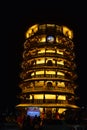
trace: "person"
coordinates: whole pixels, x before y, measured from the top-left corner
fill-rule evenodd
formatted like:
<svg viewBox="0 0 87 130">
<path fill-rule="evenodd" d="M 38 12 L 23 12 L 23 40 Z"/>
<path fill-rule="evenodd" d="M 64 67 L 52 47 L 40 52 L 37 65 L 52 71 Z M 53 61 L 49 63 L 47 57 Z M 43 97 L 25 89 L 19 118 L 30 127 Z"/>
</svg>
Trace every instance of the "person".
<svg viewBox="0 0 87 130">
<path fill-rule="evenodd" d="M 31 129 L 31 120 L 29 115 L 25 117 L 23 121 L 22 130 L 27 130 Z"/>
<path fill-rule="evenodd" d="M 32 122 L 33 126 L 33 129 L 35 130 L 39 130 L 40 126 L 40 122 L 37 116 L 36 114 Z"/>
</svg>

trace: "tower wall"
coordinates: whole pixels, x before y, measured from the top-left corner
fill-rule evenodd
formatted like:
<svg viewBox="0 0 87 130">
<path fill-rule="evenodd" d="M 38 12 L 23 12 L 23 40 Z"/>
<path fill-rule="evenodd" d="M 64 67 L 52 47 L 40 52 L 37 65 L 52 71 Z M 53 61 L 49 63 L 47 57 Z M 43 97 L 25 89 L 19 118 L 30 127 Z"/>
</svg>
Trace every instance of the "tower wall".
<svg viewBox="0 0 87 130">
<path fill-rule="evenodd" d="M 77 108 L 79 107 L 75 105 L 75 98 L 76 100 L 75 94 L 75 90 L 77 86 L 75 82 L 77 78 L 77 76 L 75 72 L 76 66 L 75 61 L 74 63 L 75 55 L 74 48 L 73 35 L 73 31 L 71 30 L 67 27 L 54 24 L 37 24 L 32 26 L 27 30 L 26 34 L 26 38 L 24 43 L 23 60 L 21 64 L 22 71 L 21 71 L 20 75 L 21 81 L 19 86 L 22 90 L 22 92 L 20 96 L 21 101 L 22 102 L 16 106 L 19 107 L 38 107 L 42 109 L 46 109 L 49 108 L 58 110 L 59 113 L 61 113 L 67 109 L 70 108 Z"/>
</svg>

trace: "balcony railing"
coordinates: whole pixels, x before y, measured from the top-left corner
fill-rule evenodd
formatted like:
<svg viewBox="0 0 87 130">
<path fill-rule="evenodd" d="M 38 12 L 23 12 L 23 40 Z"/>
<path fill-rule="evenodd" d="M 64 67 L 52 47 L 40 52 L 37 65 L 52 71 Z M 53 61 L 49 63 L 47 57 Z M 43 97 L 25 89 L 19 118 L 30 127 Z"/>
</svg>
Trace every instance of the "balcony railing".
<svg viewBox="0 0 87 130">
<path fill-rule="evenodd" d="M 44 87 L 46 88 L 42 87 L 35 87 L 33 88 L 29 88 L 23 89 L 23 93 L 32 92 L 32 93 L 35 92 L 52 92 L 50 91 L 55 92 L 67 93 L 71 93 L 74 94 L 74 92 L 73 88 L 69 88 L 63 87 L 65 88 L 61 87 L 54 87 L 56 88 L 52 87 L 48 87 L 50 88 Z"/>
<path fill-rule="evenodd" d="M 67 55 L 63 55 L 55 53 L 41 53 L 39 54 L 31 54 L 33 55 L 26 54 L 25 53 L 24 58 L 26 58 L 26 60 L 32 59 L 32 58 L 45 57 L 49 57 L 47 56 L 51 57 L 55 57 L 59 58 L 60 56 L 60 58 L 69 59 L 71 60 L 72 58 L 71 57 Z"/>
<path fill-rule="evenodd" d="M 25 100 L 27 99 L 23 99 L 21 100 L 25 103 L 29 103 L 32 104 L 30 103 L 37 104 L 61 104 L 59 105 L 64 104 L 73 104 L 73 100 L 72 102 L 70 102 L 67 100 L 63 100 L 49 99 L 31 99 Z"/>
</svg>

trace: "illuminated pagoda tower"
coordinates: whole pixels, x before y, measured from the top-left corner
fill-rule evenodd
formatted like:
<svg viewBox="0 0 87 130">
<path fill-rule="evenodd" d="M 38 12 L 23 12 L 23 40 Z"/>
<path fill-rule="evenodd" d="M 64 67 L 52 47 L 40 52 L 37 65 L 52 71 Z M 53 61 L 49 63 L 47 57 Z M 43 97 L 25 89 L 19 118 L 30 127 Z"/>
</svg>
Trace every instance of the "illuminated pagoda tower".
<svg viewBox="0 0 87 130">
<path fill-rule="evenodd" d="M 75 103 L 76 97 L 75 92 L 75 88 L 76 90 L 77 86 L 75 82 L 77 78 L 77 74 L 75 73 L 76 65 L 74 62 L 75 57 L 74 48 L 73 35 L 73 31 L 67 27 L 62 25 L 50 24 L 36 24 L 32 26 L 26 31 L 26 38 L 24 43 L 23 60 L 21 64 L 22 71 L 21 71 L 20 75 L 21 81 L 19 85 L 22 91 L 20 95 L 21 103 L 17 105 L 17 107 L 22 108 L 28 109 L 31 108 L 38 108 L 41 114 L 42 113 L 48 113 L 49 110 L 53 113 L 57 112 L 61 114 L 62 113 L 66 110 L 69 109 L 77 109 L 78 107 Z"/>
</svg>

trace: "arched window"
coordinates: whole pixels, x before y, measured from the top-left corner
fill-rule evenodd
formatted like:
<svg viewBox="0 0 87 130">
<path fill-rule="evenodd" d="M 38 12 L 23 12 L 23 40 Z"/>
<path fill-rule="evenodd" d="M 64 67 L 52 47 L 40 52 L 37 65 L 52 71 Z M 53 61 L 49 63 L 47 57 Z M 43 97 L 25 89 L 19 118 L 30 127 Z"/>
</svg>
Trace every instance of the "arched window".
<svg viewBox="0 0 87 130">
<path fill-rule="evenodd" d="M 48 82 L 47 84 L 47 88 L 49 88 L 49 89 L 53 87 L 52 82 Z"/>
<path fill-rule="evenodd" d="M 52 66 L 53 64 L 51 60 L 48 60 L 47 64 L 48 66 Z"/>
</svg>

